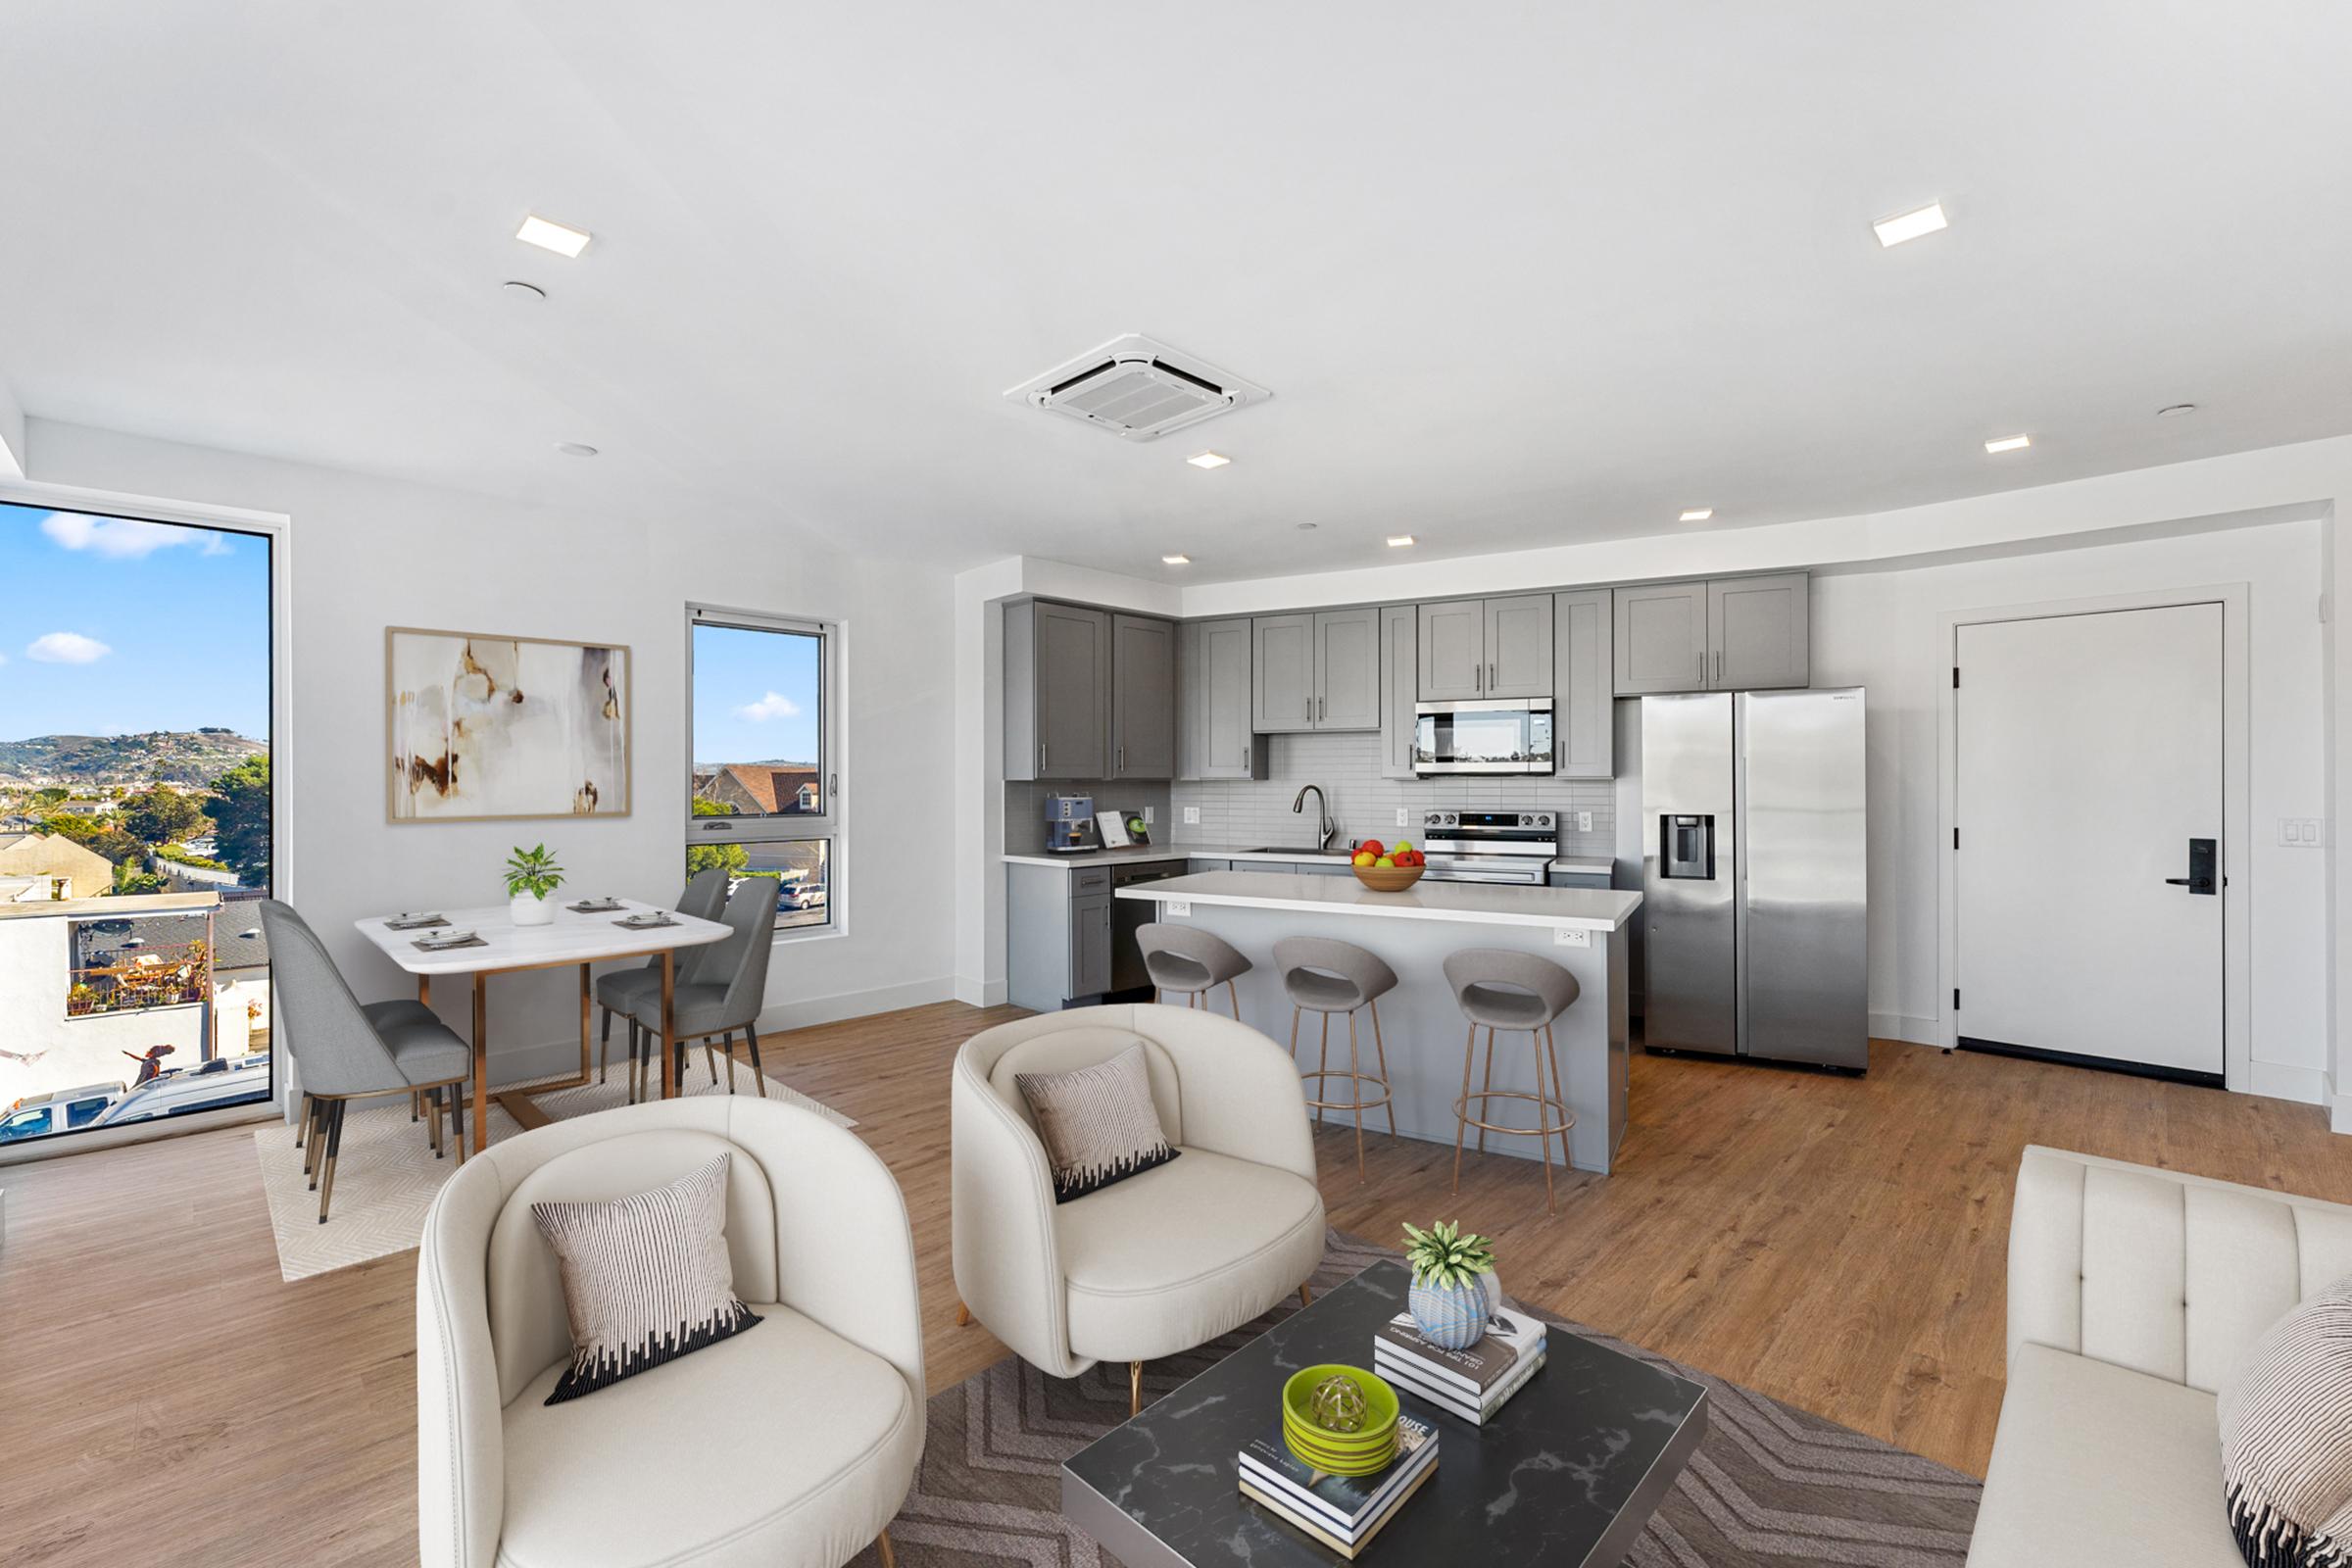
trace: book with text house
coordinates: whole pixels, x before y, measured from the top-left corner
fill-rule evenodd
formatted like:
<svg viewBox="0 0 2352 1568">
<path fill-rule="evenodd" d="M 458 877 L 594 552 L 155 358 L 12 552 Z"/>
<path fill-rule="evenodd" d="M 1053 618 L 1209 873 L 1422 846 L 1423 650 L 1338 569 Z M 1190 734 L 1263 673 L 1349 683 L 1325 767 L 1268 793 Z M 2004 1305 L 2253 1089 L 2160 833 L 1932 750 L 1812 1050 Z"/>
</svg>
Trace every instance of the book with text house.
<svg viewBox="0 0 2352 1568">
<path fill-rule="evenodd" d="M 1415 1493 L 1427 1483 L 1436 1470 L 1434 1462 L 1415 1472 L 1382 1508 L 1367 1518 L 1353 1534 L 1342 1534 L 1328 1527 L 1327 1521 L 1287 1504 L 1283 1498 L 1254 1483 L 1251 1473 L 1245 1471 L 1240 1482 L 1241 1493 L 1286 1523 L 1351 1562 L 1365 1550 L 1386 1524 L 1399 1512 Z"/>
<path fill-rule="evenodd" d="M 1410 1414 L 1399 1415 L 1396 1455 L 1386 1468 L 1367 1476 L 1339 1476 L 1316 1470 L 1292 1453 L 1284 1441 L 1279 1421 L 1244 1446 L 1239 1454 L 1241 1482 L 1268 1495 L 1276 1505 L 1316 1522 L 1317 1527 L 1348 1541 L 1360 1541 L 1382 1519 L 1389 1506 L 1436 1462 L 1439 1453 L 1436 1428 Z"/>
<path fill-rule="evenodd" d="M 1376 1332 L 1375 1346 L 1403 1355 L 1447 1385 L 1460 1388 L 1474 1403 L 1506 1379 L 1525 1357 L 1541 1352 L 1546 1342 L 1545 1324 L 1531 1315 L 1508 1307 L 1494 1312 L 1485 1336 L 1466 1349 L 1448 1350 L 1431 1344 L 1419 1331 L 1408 1312 L 1396 1315 Z"/>
</svg>

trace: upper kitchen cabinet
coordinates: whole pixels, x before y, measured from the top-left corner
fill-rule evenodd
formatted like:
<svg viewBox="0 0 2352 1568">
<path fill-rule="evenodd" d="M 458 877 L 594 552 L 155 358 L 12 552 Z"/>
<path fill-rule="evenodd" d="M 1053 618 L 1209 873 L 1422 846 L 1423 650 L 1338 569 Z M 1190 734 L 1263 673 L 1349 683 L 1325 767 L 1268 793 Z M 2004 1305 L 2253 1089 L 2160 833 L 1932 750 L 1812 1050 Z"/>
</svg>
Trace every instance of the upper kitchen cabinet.
<svg viewBox="0 0 2352 1568">
<path fill-rule="evenodd" d="M 1615 691 L 1620 695 L 1709 690 L 1744 690 L 1806 686 L 1809 680 L 1808 578 L 1802 572 L 1710 581 L 1622 587 L 1614 590 Z"/>
<path fill-rule="evenodd" d="M 1417 692 L 1421 701 L 1452 701 L 1540 697 L 1553 695 L 1553 608 L 1551 595 L 1541 594 L 1480 600 L 1434 603 L 1419 606 Z"/>
<path fill-rule="evenodd" d="M 1708 583 L 1707 608 L 1711 663 L 1709 684 L 1713 689 L 1738 690 L 1807 686 L 1809 679 L 1809 582 L 1803 572 L 1715 581 Z"/>
<path fill-rule="evenodd" d="M 1252 625 L 1248 618 L 1183 622 L 1178 629 L 1178 682 L 1179 698 L 1178 777 L 1187 780 L 1265 778 L 1269 746 L 1252 731 Z"/>
<path fill-rule="evenodd" d="M 1414 605 L 1385 606 L 1380 614 L 1380 667 L 1382 686 L 1381 777 L 1398 779 L 1416 778 L 1413 756 L 1417 724 L 1416 698 L 1419 665 L 1417 648 L 1419 615 Z"/>
<path fill-rule="evenodd" d="M 1679 692 L 1705 689 L 1708 666 L 1706 583 L 1694 582 L 1619 587 L 1613 594 L 1614 690 L 1620 695 Z"/>
<path fill-rule="evenodd" d="M 1367 609 L 1256 617 L 1253 621 L 1253 729 L 1262 733 L 1378 729 L 1380 722 L 1378 642 L 1378 611 Z"/>
<path fill-rule="evenodd" d="M 1110 616 L 1111 663 L 1110 770 L 1103 776 L 1114 779 L 1170 779 L 1176 772 L 1176 624 L 1167 620 L 1116 613 Z"/>
<path fill-rule="evenodd" d="M 1004 778 L 1014 780 L 1170 778 L 1175 769 L 1174 624 L 1170 622 L 1042 601 L 1007 604 L 1004 612 Z"/>
<path fill-rule="evenodd" d="M 1551 646 L 1553 651 L 1554 737 L 1557 776 L 1569 778 L 1600 779 L 1614 777 L 1613 593 L 1602 589 L 1559 593 L 1552 597 L 1554 619 Z"/>
</svg>

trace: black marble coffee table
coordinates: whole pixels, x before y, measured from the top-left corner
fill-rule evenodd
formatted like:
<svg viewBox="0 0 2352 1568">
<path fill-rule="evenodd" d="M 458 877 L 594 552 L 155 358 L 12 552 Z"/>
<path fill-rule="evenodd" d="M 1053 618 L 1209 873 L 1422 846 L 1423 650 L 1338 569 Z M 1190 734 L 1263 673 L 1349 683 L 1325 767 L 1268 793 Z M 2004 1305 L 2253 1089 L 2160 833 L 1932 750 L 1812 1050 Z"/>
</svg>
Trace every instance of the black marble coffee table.
<svg viewBox="0 0 2352 1568">
<path fill-rule="evenodd" d="M 1570 1568 L 1616 1568 L 1694 1450 L 1706 1426 L 1707 1396 L 1702 1387 L 1555 1329 L 1548 1338 L 1546 1365 L 1482 1429 L 1400 1390 L 1407 1410 L 1436 1424 L 1441 1444 L 1437 1473 L 1369 1544 L 1359 1562 L 1494 1568 L 1540 1564 Z M 1061 1497 L 1065 1516 L 1131 1568 L 1206 1568 L 1236 1563 L 1257 1568 L 1326 1568 L 1342 1559 L 1239 1494 L 1236 1452 L 1275 1424 L 1284 1380 L 1298 1368 L 1328 1361 L 1370 1368 L 1374 1332 L 1405 1306 L 1410 1275 L 1402 1262 L 1383 1260 L 1287 1319 L 1065 1462 Z"/>
</svg>

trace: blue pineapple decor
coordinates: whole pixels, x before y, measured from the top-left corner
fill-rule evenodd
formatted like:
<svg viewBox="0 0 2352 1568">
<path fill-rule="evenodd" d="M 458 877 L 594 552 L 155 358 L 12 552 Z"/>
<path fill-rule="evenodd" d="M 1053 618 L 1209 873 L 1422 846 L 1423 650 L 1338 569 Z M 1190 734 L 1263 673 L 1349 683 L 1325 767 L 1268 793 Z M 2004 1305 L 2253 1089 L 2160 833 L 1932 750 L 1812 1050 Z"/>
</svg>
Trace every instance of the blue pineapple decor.
<svg viewBox="0 0 2352 1568">
<path fill-rule="evenodd" d="M 1419 1332 L 1433 1345 L 1451 1351 L 1470 1348 L 1485 1335 L 1499 1294 L 1491 1241 L 1481 1236 L 1461 1233 L 1458 1222 L 1438 1222 L 1426 1233 L 1406 1223 L 1406 1259 L 1413 1273 L 1407 1306 Z"/>
</svg>

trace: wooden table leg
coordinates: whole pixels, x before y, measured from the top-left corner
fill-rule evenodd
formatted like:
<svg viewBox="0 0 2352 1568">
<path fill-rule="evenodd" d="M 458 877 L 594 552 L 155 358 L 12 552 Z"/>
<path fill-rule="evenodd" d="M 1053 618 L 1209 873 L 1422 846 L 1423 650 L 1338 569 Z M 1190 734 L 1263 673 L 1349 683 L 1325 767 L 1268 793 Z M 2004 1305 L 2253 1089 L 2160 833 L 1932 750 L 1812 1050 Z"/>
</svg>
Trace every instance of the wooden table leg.
<svg viewBox="0 0 2352 1568">
<path fill-rule="evenodd" d="M 664 950 L 662 955 L 662 1026 L 660 1042 L 660 1055 L 663 1099 L 675 1098 L 679 1090 L 672 1068 L 674 1018 L 674 950 Z"/>
<path fill-rule="evenodd" d="M 579 968 L 580 1083 L 584 1084 L 589 1080 L 591 1064 L 591 1016 L 592 1010 L 591 988 L 591 965 L 583 962 Z"/>
<path fill-rule="evenodd" d="M 486 1150 L 487 1104 L 486 975 L 478 970 L 472 977 L 472 1015 L 473 1068 L 472 1098 L 473 1125 L 471 1132 L 474 1152 L 479 1153 Z"/>
</svg>

